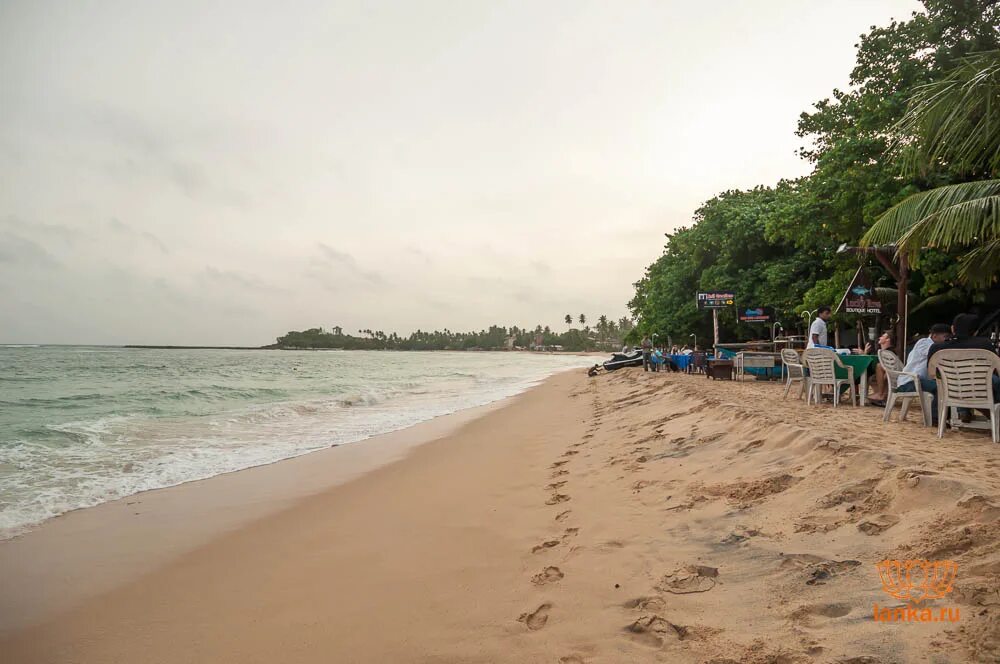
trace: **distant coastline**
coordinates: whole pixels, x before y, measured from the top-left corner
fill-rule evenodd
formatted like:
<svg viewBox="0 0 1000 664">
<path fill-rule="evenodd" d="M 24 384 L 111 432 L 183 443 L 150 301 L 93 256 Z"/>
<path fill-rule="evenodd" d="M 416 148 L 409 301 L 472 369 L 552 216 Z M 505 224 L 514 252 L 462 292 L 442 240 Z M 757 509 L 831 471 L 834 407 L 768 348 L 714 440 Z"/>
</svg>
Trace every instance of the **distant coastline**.
<svg viewBox="0 0 1000 664">
<path fill-rule="evenodd" d="M 259 346 L 255 347 L 239 346 L 193 346 L 171 345 L 139 345 L 129 344 L 123 346 L 124 348 L 135 349 L 191 350 L 261 350 L 276 349 L 276 346 Z"/>
<path fill-rule="evenodd" d="M 284 346 L 276 344 L 264 346 L 193 346 L 171 345 L 146 345 L 128 344 L 120 347 L 131 349 L 160 350 L 299 350 L 322 351 L 369 350 L 391 351 L 408 350 L 426 352 L 532 352 L 566 353 L 570 354 L 584 352 L 573 350 L 562 349 L 492 348 L 434 348 L 412 349 L 378 348 L 308 347 Z"/>
</svg>

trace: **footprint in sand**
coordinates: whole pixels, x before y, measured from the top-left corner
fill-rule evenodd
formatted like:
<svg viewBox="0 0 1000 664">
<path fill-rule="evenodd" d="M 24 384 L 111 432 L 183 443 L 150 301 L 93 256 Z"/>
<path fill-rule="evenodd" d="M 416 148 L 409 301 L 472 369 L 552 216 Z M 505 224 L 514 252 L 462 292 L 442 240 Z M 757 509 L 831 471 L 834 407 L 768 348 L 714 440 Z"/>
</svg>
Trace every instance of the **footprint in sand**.
<svg viewBox="0 0 1000 664">
<path fill-rule="evenodd" d="M 569 474 L 569 471 L 562 469 L 561 470 L 557 470 L 550 474 L 550 478 L 555 478 Z"/>
<path fill-rule="evenodd" d="M 639 597 L 627 601 L 623 604 L 623 608 L 636 609 L 643 611 L 656 612 L 664 609 L 666 605 L 664 599 L 654 596 L 649 597 Z"/>
<path fill-rule="evenodd" d="M 558 461 L 553 463 L 550 467 L 551 468 L 557 468 L 569 462 L 567 461 L 569 460 L 564 460 L 562 461 Z"/>
<path fill-rule="evenodd" d="M 801 519 L 794 524 L 794 532 L 799 533 L 825 533 L 836 529 L 845 524 L 848 520 L 840 513 L 831 515 L 810 515 Z"/>
<path fill-rule="evenodd" d="M 554 482 L 546 486 L 546 490 L 556 490 L 560 488 L 565 485 L 568 481 L 560 481 Z"/>
<path fill-rule="evenodd" d="M 543 585 L 556 582 L 564 578 L 564 575 L 558 567 L 552 566 L 547 567 L 541 572 L 533 576 L 531 582 L 536 585 Z"/>
<path fill-rule="evenodd" d="M 715 587 L 719 569 L 700 565 L 689 565 L 678 569 L 671 573 L 663 576 L 660 582 L 656 587 L 657 590 L 674 594 L 686 594 L 706 592 Z"/>
<path fill-rule="evenodd" d="M 579 453 L 579 452 L 574 450 L 570 450 L 566 452 L 565 452 L 562 456 L 566 457 L 575 455 Z"/>
<path fill-rule="evenodd" d="M 625 627 L 625 630 L 633 635 L 640 641 L 652 646 L 661 647 L 667 637 L 682 639 L 688 634 L 688 630 L 685 626 L 676 625 L 657 615 L 652 615 L 637 619 L 631 624 Z"/>
<path fill-rule="evenodd" d="M 760 531 L 753 529 L 748 529 L 738 528 L 732 532 L 720 541 L 720 545 L 733 545 L 738 544 L 751 538 L 760 535 Z"/>
<path fill-rule="evenodd" d="M 868 535 L 877 535 L 897 524 L 900 520 L 900 517 L 890 514 L 880 514 L 861 522 L 857 526 L 858 530 Z"/>
<path fill-rule="evenodd" d="M 552 604 L 546 603 L 538 607 L 534 612 L 528 613 L 524 613 L 519 616 L 518 621 L 525 623 L 528 628 L 533 631 L 540 629 L 547 623 L 549 610 L 552 608 Z"/>
<path fill-rule="evenodd" d="M 531 548 L 531 553 L 537 553 L 546 549 L 550 549 L 555 546 L 559 546 L 559 540 L 549 540 L 546 542 L 542 542 L 541 544 L 537 544 Z"/>
<path fill-rule="evenodd" d="M 851 612 L 851 607 L 847 604 L 814 604 L 801 606 L 793 611 L 788 615 L 790 619 L 806 626 L 816 626 L 822 623 L 827 619 L 838 618 L 846 616 Z"/>
<path fill-rule="evenodd" d="M 566 510 L 566 511 L 559 513 L 561 514 L 556 515 L 555 520 L 558 521 L 562 521 L 566 519 L 571 514 L 571 510 Z"/>
<path fill-rule="evenodd" d="M 576 655 L 571 655 L 565 656 L 559 659 L 560 664 L 585 664 L 585 660 L 581 657 Z"/>
<path fill-rule="evenodd" d="M 570 496 L 563 494 L 555 493 L 546 501 L 545 505 L 554 505 L 569 501 L 570 500 Z"/>
<path fill-rule="evenodd" d="M 827 559 L 811 554 L 785 554 L 781 553 L 782 561 L 779 566 L 779 570 L 802 570 L 806 575 L 805 585 L 824 585 L 827 580 L 850 571 L 860 566 L 862 562 L 855 560 L 845 560 L 839 561 Z"/>
</svg>

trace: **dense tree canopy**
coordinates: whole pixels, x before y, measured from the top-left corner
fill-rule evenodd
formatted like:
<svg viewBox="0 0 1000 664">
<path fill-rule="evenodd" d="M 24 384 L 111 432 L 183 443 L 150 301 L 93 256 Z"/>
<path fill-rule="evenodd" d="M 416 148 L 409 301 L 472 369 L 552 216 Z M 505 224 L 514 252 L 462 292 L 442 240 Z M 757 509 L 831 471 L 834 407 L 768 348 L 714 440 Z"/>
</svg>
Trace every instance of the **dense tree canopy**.
<svg viewBox="0 0 1000 664">
<path fill-rule="evenodd" d="M 614 322 L 602 314 L 596 330 L 586 326 L 582 329 L 572 328 L 562 333 L 556 333 L 547 326 L 538 325 L 534 329 L 524 328 L 514 325 L 507 327 L 492 325 L 489 329 L 476 332 L 453 332 L 449 330 L 427 332 L 419 330 L 405 337 L 368 329 L 358 331 L 358 336 L 343 333 L 342 327 L 335 327 L 328 331 L 320 327 L 299 331 L 291 331 L 277 339 L 274 348 L 295 349 L 392 350 L 498 350 L 512 348 L 532 348 L 539 340 L 544 348 L 560 347 L 567 351 L 607 350 L 617 345 L 633 327 L 628 317 Z"/>
<path fill-rule="evenodd" d="M 941 150 L 927 151 L 915 126 L 902 121 L 911 102 L 936 82 L 956 78 L 956 69 L 967 65 L 970 55 L 1000 49 L 1000 2 L 996 0 L 924 0 L 925 9 L 906 20 L 871 29 L 857 44 L 857 59 L 848 91 L 837 90 L 800 116 L 797 134 L 809 143 L 799 153 L 814 166 L 810 176 L 744 191 L 726 191 L 703 204 L 695 213 L 692 226 L 668 233 L 664 254 L 648 268 L 629 305 L 641 330 L 682 337 L 696 332 L 700 337 L 710 333 L 710 317 L 696 309 L 695 294 L 697 290 L 732 289 L 740 306 L 772 306 L 787 329 L 802 321 L 799 314 L 822 304 L 836 305 L 858 266 L 858 255 L 836 252 L 840 244 L 856 245 L 882 214 L 912 194 L 939 186 L 985 179 L 989 173 L 967 167 L 977 155 L 967 156 L 962 163 L 940 159 Z M 942 316 L 987 296 L 961 284 L 955 253 L 924 251 L 910 287 L 918 316 Z M 725 338 L 742 340 L 766 335 L 765 328 L 737 324 L 734 311 L 726 311 L 719 317 Z M 871 270 L 879 286 L 891 288 L 896 284 L 877 266 Z M 976 126 L 977 117 L 968 116 L 965 124 Z"/>
</svg>

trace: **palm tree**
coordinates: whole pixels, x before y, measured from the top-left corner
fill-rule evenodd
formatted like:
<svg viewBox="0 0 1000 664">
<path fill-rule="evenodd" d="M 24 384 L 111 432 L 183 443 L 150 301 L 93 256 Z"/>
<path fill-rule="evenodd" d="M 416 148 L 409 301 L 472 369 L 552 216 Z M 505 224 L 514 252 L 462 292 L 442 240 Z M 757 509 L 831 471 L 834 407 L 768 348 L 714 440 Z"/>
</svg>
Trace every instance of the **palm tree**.
<svg viewBox="0 0 1000 664">
<path fill-rule="evenodd" d="M 586 315 L 584 314 L 580 314 L 579 317 L 579 321 L 581 325 L 585 325 L 586 321 Z"/>
<path fill-rule="evenodd" d="M 882 215 L 862 239 L 862 246 L 894 245 L 914 263 L 922 248 L 935 248 L 947 251 L 955 249 L 971 248 L 959 258 L 959 278 L 970 285 L 986 286 L 993 282 L 1000 269 L 1000 179 L 950 185 L 915 194 L 905 199 Z"/>
<path fill-rule="evenodd" d="M 602 342 L 606 342 L 608 334 L 608 320 L 607 316 L 603 314 L 599 316 L 598 321 L 597 328 Z"/>
<path fill-rule="evenodd" d="M 892 130 L 901 137 L 894 144 L 903 151 L 904 162 L 910 174 L 925 175 L 936 166 L 943 166 L 955 172 L 981 178 L 1000 173 L 1000 123 L 997 118 L 1000 95 L 1000 49 L 969 55 L 939 80 L 919 87 L 909 101 L 906 113 Z"/>
<path fill-rule="evenodd" d="M 571 314 L 567 314 L 564 319 L 566 324 L 571 327 L 573 319 Z"/>
<path fill-rule="evenodd" d="M 895 129 L 906 137 L 907 163 L 911 171 L 923 172 L 936 165 L 942 165 L 956 172 L 996 178 L 1000 171 L 1000 121 L 996 118 L 1000 104 L 1000 50 L 970 56 L 940 80 L 920 87 L 911 100 L 906 113 Z M 976 181 L 944 186 L 911 195 L 881 215 L 861 240 L 863 246 L 893 245 L 915 263 L 922 248 L 935 248 L 943 250 L 969 249 L 959 258 L 959 277 L 963 282 L 976 286 L 987 286 L 995 281 L 1000 269 L 1000 179 L 983 179 Z"/>
</svg>

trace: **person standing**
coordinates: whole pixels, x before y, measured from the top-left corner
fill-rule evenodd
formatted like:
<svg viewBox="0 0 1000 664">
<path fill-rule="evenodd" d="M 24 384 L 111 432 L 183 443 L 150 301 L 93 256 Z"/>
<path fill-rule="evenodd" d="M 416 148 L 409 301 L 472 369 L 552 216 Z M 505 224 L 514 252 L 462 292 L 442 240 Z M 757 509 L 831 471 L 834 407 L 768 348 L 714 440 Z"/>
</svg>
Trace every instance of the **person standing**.
<svg viewBox="0 0 1000 664">
<path fill-rule="evenodd" d="M 652 343 L 648 335 L 643 337 L 641 342 L 642 358 L 644 371 L 648 371 L 653 370 L 651 361 Z"/>
<path fill-rule="evenodd" d="M 807 348 L 813 348 L 817 346 L 828 346 L 828 339 L 827 322 L 832 315 L 830 306 L 825 305 L 818 308 L 816 318 L 812 323 L 809 332 L 809 338 Z"/>
</svg>

